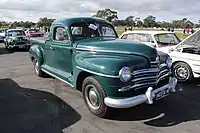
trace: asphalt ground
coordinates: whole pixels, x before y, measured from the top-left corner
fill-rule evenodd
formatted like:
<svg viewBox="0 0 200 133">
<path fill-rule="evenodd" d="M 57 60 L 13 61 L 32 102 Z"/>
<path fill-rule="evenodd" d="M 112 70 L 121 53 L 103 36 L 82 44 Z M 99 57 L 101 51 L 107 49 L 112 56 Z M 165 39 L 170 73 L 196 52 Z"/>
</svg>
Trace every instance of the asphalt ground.
<svg viewBox="0 0 200 133">
<path fill-rule="evenodd" d="M 12 53 L 8 52 L 2 43 L 0 45 L 0 133 L 80 133 L 200 133 L 200 79 L 197 79 L 189 83 L 177 86 L 177 92 L 157 102 L 153 105 L 148 105 L 144 104 L 130 109 L 117 109 L 115 111 L 110 119 L 101 119 L 91 114 L 86 107 L 83 100 L 80 92 L 72 90 L 69 86 L 55 79 L 49 77 L 45 78 L 40 78 L 35 75 L 31 61 L 29 59 L 28 52 L 21 50 L 17 50 Z"/>
</svg>

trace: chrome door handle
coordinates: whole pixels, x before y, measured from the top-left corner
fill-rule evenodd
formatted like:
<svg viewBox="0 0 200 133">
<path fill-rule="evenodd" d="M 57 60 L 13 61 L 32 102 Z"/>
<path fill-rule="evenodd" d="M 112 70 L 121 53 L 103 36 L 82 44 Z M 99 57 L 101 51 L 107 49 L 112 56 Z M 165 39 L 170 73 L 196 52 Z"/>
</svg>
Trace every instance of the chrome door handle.
<svg viewBox="0 0 200 133">
<path fill-rule="evenodd" d="M 50 48 L 51 50 L 55 50 L 51 47 Z"/>
</svg>

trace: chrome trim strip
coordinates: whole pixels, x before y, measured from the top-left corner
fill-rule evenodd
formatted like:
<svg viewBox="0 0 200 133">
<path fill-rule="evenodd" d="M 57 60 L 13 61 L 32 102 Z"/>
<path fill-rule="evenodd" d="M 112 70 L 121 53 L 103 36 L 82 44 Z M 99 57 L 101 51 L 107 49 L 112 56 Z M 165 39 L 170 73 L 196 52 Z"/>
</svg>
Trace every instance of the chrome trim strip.
<svg viewBox="0 0 200 133">
<path fill-rule="evenodd" d="M 99 73 L 95 72 L 82 68 L 78 66 L 75 67 L 77 68 L 84 71 L 94 74 L 100 76 L 111 78 L 119 78 L 119 76 L 109 75 Z"/>
<path fill-rule="evenodd" d="M 159 77 L 157 76 L 148 76 L 150 77 L 145 77 L 133 79 L 132 82 L 137 82 L 141 80 L 151 79 L 155 79 L 155 80 Z"/>
<path fill-rule="evenodd" d="M 135 71 L 131 74 L 134 76 L 135 75 L 149 73 L 154 73 L 159 72 L 159 69 L 157 68 L 150 68 L 148 69 L 143 69 Z"/>
<path fill-rule="evenodd" d="M 73 85 L 62 79 L 51 73 L 47 71 L 42 68 L 41 70 L 53 77 L 54 77 L 67 84 L 71 86 L 71 87 L 75 87 Z"/>
<path fill-rule="evenodd" d="M 161 68 L 164 67 L 167 67 L 167 64 L 163 63 L 162 65 L 161 63 L 159 67 Z"/>
<path fill-rule="evenodd" d="M 155 73 L 160 71 L 161 68 L 162 70 L 162 68 L 168 66 L 166 64 L 162 64 L 159 66 L 160 68 L 151 68 L 145 69 L 137 70 L 132 73 L 132 75 L 135 75 L 147 73 Z"/>
<path fill-rule="evenodd" d="M 161 62 L 158 61 L 153 61 L 149 63 L 153 64 L 157 64 Z"/>
<path fill-rule="evenodd" d="M 149 60 L 151 59 L 147 56 L 146 55 L 135 52 L 120 51 L 114 50 L 98 50 L 90 48 L 76 48 L 76 50 L 84 51 L 97 52 L 110 53 L 123 54 L 136 55 L 142 56 L 149 59 Z"/>
<path fill-rule="evenodd" d="M 157 79 L 157 81 L 149 83 L 137 84 L 134 85 L 130 87 L 131 89 L 136 88 L 142 86 L 148 85 L 157 84 L 159 82 L 164 78 L 170 75 L 171 73 L 170 72 L 166 74 Z"/>
</svg>

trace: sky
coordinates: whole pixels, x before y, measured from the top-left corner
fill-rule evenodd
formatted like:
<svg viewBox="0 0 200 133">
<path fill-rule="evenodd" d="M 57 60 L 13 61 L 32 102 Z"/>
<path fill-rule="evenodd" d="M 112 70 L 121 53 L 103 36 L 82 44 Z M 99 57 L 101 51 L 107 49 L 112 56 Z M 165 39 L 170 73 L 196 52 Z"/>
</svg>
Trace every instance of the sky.
<svg viewBox="0 0 200 133">
<path fill-rule="evenodd" d="M 90 16 L 94 14 L 99 10 L 106 9 L 104 8 L 109 8 L 118 12 L 119 19 L 123 19 L 130 15 L 133 16 L 143 18 L 147 16 L 147 15 L 151 15 L 155 16 L 157 21 L 170 21 L 176 19 L 181 19 L 185 17 L 191 20 L 197 24 L 200 19 L 199 13 L 200 11 L 200 0 L 136 0 L 121 0 L 0 0 L 0 21 L 32 21 L 36 22 L 40 17 L 45 17 L 57 19 L 67 17 Z"/>
</svg>

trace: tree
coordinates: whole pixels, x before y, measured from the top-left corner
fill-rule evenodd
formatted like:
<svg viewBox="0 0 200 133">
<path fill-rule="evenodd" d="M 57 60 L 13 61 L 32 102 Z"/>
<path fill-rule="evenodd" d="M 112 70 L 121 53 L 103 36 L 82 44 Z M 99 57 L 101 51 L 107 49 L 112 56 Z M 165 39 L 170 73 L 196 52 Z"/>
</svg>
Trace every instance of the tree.
<svg viewBox="0 0 200 133">
<path fill-rule="evenodd" d="M 155 22 L 156 18 L 156 17 L 150 15 L 148 16 L 143 20 L 144 22 L 144 26 L 147 27 L 154 27 L 156 24 L 156 20 Z"/>
<path fill-rule="evenodd" d="M 125 21 L 123 20 L 115 20 L 111 23 L 115 26 L 126 26 L 127 25 Z"/>
<path fill-rule="evenodd" d="M 138 27 L 142 27 L 143 26 L 143 22 L 141 21 L 139 17 L 138 16 L 135 20 L 136 26 Z"/>
<path fill-rule="evenodd" d="M 53 22 L 55 19 L 49 19 L 46 17 L 42 18 L 41 17 L 37 23 L 37 26 L 40 27 L 50 27 Z"/>
<path fill-rule="evenodd" d="M 134 16 L 128 16 L 125 20 L 125 21 L 127 25 L 133 27 L 131 26 L 135 26 L 135 21 L 133 20 Z"/>
<path fill-rule="evenodd" d="M 93 17 L 97 17 L 105 19 L 109 21 L 109 22 L 113 22 L 111 21 L 118 19 L 117 12 L 107 8 L 107 9 L 96 11 L 98 12 L 94 15 L 93 16 Z"/>
</svg>

